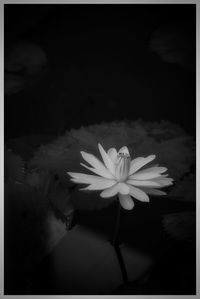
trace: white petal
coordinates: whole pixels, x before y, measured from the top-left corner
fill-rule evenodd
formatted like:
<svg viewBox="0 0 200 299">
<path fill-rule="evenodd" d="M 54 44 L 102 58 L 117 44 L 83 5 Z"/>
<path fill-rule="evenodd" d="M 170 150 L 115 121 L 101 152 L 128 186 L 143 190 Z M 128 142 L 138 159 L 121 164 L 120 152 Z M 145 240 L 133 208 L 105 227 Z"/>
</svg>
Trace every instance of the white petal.
<svg viewBox="0 0 200 299">
<path fill-rule="evenodd" d="M 135 163 L 139 161 L 143 161 L 144 157 L 138 157 L 134 159 L 131 161 L 131 166 Z"/>
<path fill-rule="evenodd" d="M 145 173 L 136 173 L 128 177 L 129 179 L 136 180 L 148 180 L 160 177 L 160 174 L 158 173 L 152 172 L 149 172 Z"/>
<path fill-rule="evenodd" d="M 128 148 L 125 146 L 124 146 L 119 150 L 118 154 L 124 154 L 130 156 L 130 154 Z"/>
<path fill-rule="evenodd" d="M 113 178 L 112 174 L 108 171 L 108 170 L 103 164 L 100 160 L 93 155 L 85 152 L 81 152 L 81 154 L 84 160 L 94 167 L 97 171 L 98 169 L 99 174 L 104 177 L 109 178 Z"/>
<path fill-rule="evenodd" d="M 103 190 L 111 187 L 115 185 L 117 183 L 115 182 L 117 181 L 108 179 L 100 178 L 100 180 L 96 182 L 95 182 L 88 186 L 84 188 L 81 189 L 84 190 Z"/>
<path fill-rule="evenodd" d="M 96 174 L 100 175 L 102 177 L 109 179 L 113 179 L 113 175 L 106 169 L 105 170 L 93 168 L 91 167 L 89 167 L 83 163 L 80 163 L 81 166 L 82 164 L 82 166 Z"/>
<path fill-rule="evenodd" d="M 142 181 L 143 180 L 134 180 L 130 179 L 132 180 L 127 180 L 126 183 L 134 186 L 155 187 L 160 187 L 162 186 L 159 182 L 155 181 L 151 180 L 153 181 L 146 180 Z"/>
<path fill-rule="evenodd" d="M 129 175 L 131 175 L 141 168 L 148 163 L 155 159 L 156 156 L 155 155 L 151 155 L 147 157 L 146 158 L 142 157 L 137 158 L 131 161 L 131 167 L 130 165 Z"/>
<path fill-rule="evenodd" d="M 173 185 L 173 179 L 171 178 L 166 177 L 163 175 L 157 178 L 153 179 L 153 181 L 161 185 L 161 187 L 163 187 Z"/>
<path fill-rule="evenodd" d="M 103 180 L 110 180 L 108 179 L 93 175 L 89 175 L 81 173 L 77 173 L 69 172 L 67 173 L 72 177 L 71 181 L 78 183 L 87 184 L 92 184 L 97 182 L 101 182 Z"/>
<path fill-rule="evenodd" d="M 144 159 L 144 157 L 138 157 L 134 159 L 130 162 L 130 166 L 129 175 L 132 174 L 132 170 L 135 164 L 136 165 L 138 164 L 136 163 L 142 162 Z"/>
<path fill-rule="evenodd" d="M 145 187 L 141 189 L 148 194 L 159 196 L 162 195 L 166 195 L 167 193 L 163 191 L 156 189 L 146 187 L 145 189 Z"/>
<path fill-rule="evenodd" d="M 134 174 L 128 177 L 131 179 L 142 180 L 146 180 L 155 178 L 160 177 L 160 174 L 168 170 L 166 169 L 168 168 L 162 167 L 153 167 L 149 168 L 139 171 Z"/>
<path fill-rule="evenodd" d="M 134 203 L 130 195 L 128 194 L 124 195 L 120 194 L 118 195 L 119 199 L 121 205 L 124 209 L 129 210 L 133 209 L 134 205 Z"/>
<path fill-rule="evenodd" d="M 106 189 L 100 193 L 100 196 L 104 198 L 112 197 L 116 195 L 117 194 L 119 189 L 118 184 L 117 184 L 113 186 L 107 189 Z"/>
<path fill-rule="evenodd" d="M 161 174 L 162 173 L 167 171 L 167 168 L 166 167 L 154 166 L 152 167 L 151 167 L 140 170 L 136 173 L 134 174 L 137 174 L 149 172 L 153 172 Z"/>
<path fill-rule="evenodd" d="M 119 193 L 124 194 L 128 194 L 130 190 L 129 186 L 126 184 L 122 182 L 123 183 L 119 183 L 118 186 Z"/>
<path fill-rule="evenodd" d="M 147 202 L 149 202 L 149 198 L 147 194 L 145 192 L 138 188 L 132 186 L 128 186 L 130 187 L 130 191 L 129 194 L 133 197 L 140 201 Z"/>
<path fill-rule="evenodd" d="M 114 164 L 117 158 L 117 152 L 115 148 L 110 148 L 107 153 L 110 157 L 113 162 Z"/>
<path fill-rule="evenodd" d="M 111 173 L 112 174 L 114 175 L 115 173 L 115 166 L 112 160 L 109 155 L 108 155 L 100 144 L 98 144 L 99 150 L 100 152 L 105 165 L 107 168 Z"/>
</svg>

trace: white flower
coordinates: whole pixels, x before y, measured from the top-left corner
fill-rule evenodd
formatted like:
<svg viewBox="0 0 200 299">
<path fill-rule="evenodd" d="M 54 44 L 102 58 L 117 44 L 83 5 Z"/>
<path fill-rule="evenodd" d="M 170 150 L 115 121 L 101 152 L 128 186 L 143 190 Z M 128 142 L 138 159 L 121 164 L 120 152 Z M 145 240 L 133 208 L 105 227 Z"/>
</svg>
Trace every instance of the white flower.
<svg viewBox="0 0 200 299">
<path fill-rule="evenodd" d="M 153 152 L 158 158 L 158 163 L 165 166 L 169 169 L 172 176 L 176 181 L 180 180 L 183 176 L 191 171 L 191 167 L 195 164 L 195 147 L 194 138 L 182 130 L 180 126 L 167 121 L 155 122 L 149 122 L 138 120 L 131 122 L 111 122 L 98 124 L 71 130 L 66 132 L 63 136 L 60 136 L 50 143 L 39 147 L 32 158 L 28 163 L 29 167 L 33 168 L 37 168 L 50 171 L 51 173 L 56 174 L 65 186 L 68 187 L 69 182 L 66 175 L 66 168 L 74 172 L 81 172 L 80 167 L 77 163 L 81 150 L 96 154 L 96 145 L 98 142 L 102 144 L 108 149 L 114 144 L 119 148 L 126 144 L 132 156 L 133 154 L 131 149 L 134 149 L 134 156 L 147 156 L 149 152 Z"/>
<path fill-rule="evenodd" d="M 99 150 L 104 163 L 103 163 L 93 155 L 85 152 L 81 152 L 83 159 L 90 164 L 90 167 L 82 163 L 80 164 L 97 175 L 90 175 L 81 173 L 69 172 L 68 173 L 71 177 L 71 181 L 75 183 L 89 185 L 81 190 L 103 190 L 100 194 L 101 197 L 106 198 L 118 195 L 121 206 L 125 209 L 131 210 L 134 207 L 134 203 L 131 196 L 138 200 L 145 202 L 149 202 L 148 194 L 159 195 L 165 195 L 165 192 L 158 190 L 160 188 L 172 185 L 173 179 L 161 174 L 167 171 L 167 167 L 160 167 L 156 166 L 140 170 L 144 166 L 155 159 L 155 155 L 151 155 L 145 158 L 141 157 L 136 158 L 131 161 L 129 151 L 126 146 L 122 147 L 119 152 L 114 148 L 110 148 L 107 153 L 100 144 L 98 144 Z"/>
</svg>

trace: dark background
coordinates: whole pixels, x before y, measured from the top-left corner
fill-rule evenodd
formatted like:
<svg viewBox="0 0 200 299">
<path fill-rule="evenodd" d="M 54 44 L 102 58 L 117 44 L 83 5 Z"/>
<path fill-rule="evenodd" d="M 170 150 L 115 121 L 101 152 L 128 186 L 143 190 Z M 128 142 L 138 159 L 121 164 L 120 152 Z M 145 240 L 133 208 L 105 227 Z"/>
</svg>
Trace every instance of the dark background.
<svg viewBox="0 0 200 299">
<path fill-rule="evenodd" d="M 153 121 L 163 119 L 167 119 L 179 124 L 191 134 L 195 136 L 195 97 L 196 93 L 195 82 L 195 58 L 196 18 L 195 5 L 183 4 L 146 4 L 104 5 L 94 4 L 70 5 L 55 5 L 47 4 L 43 5 L 21 4 L 15 5 L 7 4 L 5 8 L 5 80 L 9 80 L 9 75 L 20 76 L 24 82 L 17 92 L 5 93 L 5 139 L 34 134 L 60 134 L 73 127 L 107 121 L 128 119 L 133 120 L 140 118 Z M 6 71 L 7 59 L 17 43 L 22 42 L 36 44 L 42 48 L 46 56 L 47 62 L 44 69 L 38 71 L 38 73 L 29 75 L 23 65 L 19 71 Z M 158 42 L 162 55 L 151 49 L 151 42 L 156 30 L 161 30 L 158 36 Z M 175 60 L 173 63 L 164 60 L 162 56 L 165 52 Z M 180 63 L 176 62 L 176 57 L 181 55 L 185 52 L 185 59 Z M 30 57 L 23 58 L 25 62 L 34 58 L 34 50 Z"/>
<path fill-rule="evenodd" d="M 190 134 L 195 136 L 196 116 L 196 50 L 196 6 L 189 4 L 165 4 L 99 5 L 43 4 L 37 5 L 8 4 L 4 6 L 5 62 L 5 121 L 5 141 L 9 143 L 10 139 L 26 136 L 25 141 L 29 143 L 27 135 L 32 140 L 36 137 L 38 144 L 52 140 L 69 129 L 105 121 L 135 120 L 139 118 L 152 121 L 166 119 L 181 125 Z M 134 247 L 139 244 L 139 249 L 151 251 L 157 256 L 162 246 L 165 258 L 158 257 L 158 264 L 146 287 L 139 285 L 131 285 L 129 290 L 117 289 L 115 294 L 195 294 L 195 269 L 196 265 L 195 254 L 196 247 L 194 243 L 188 245 L 187 242 L 174 242 L 163 236 L 160 214 L 194 209 L 194 205 L 164 200 L 159 203 L 151 199 L 151 209 L 138 202 L 138 208 L 130 212 L 129 217 L 122 210 L 122 219 L 123 225 L 121 233 Z M 33 286 L 32 294 L 67 294 L 62 290 L 57 290 L 54 284 L 54 270 L 48 268 L 51 264 L 48 258 L 36 272 L 34 278 L 37 284 Z M 76 215 L 78 223 L 100 231 L 112 230 L 110 212 L 115 213 L 115 206 L 111 206 L 107 211 L 87 212 L 78 211 Z M 24 281 L 20 282 L 20 262 L 13 258 L 16 265 L 12 266 L 9 257 L 5 255 L 7 265 L 6 294 L 25 294 Z M 39 46 L 45 57 L 45 63 L 35 71 L 29 66 L 40 59 L 33 45 Z M 132 222 L 133 238 L 129 230 L 130 218 Z M 16 240 L 12 241 L 14 252 L 18 237 L 16 233 Z M 16 45 L 20 45 L 20 50 L 16 55 Z M 10 245 L 5 248 L 5 254 Z M 140 229 L 143 224 L 144 230 Z M 13 266 L 15 271 L 10 270 Z"/>
</svg>

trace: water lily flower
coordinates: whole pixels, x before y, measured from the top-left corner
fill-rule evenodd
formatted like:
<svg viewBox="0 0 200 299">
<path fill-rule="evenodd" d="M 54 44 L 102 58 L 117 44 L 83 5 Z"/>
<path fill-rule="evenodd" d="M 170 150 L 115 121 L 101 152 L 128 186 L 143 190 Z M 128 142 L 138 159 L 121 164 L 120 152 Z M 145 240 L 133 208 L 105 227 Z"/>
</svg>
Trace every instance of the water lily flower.
<svg viewBox="0 0 200 299">
<path fill-rule="evenodd" d="M 113 197 L 117 194 L 121 205 L 124 209 L 130 210 L 134 207 L 134 203 L 132 197 L 140 201 L 149 202 L 149 198 L 148 194 L 159 195 L 165 195 L 166 193 L 158 189 L 160 188 L 172 185 L 173 178 L 169 178 L 167 174 L 163 175 L 162 173 L 166 172 L 168 168 L 156 166 L 140 170 L 144 166 L 155 159 L 156 155 L 150 155 L 147 157 L 139 157 L 132 160 L 131 159 L 128 148 L 125 146 L 118 151 L 114 148 L 110 148 L 107 153 L 99 143 L 98 147 L 103 160 L 103 163 L 93 155 L 85 152 L 80 152 L 83 158 L 90 166 L 80 163 L 85 168 L 96 174 L 97 175 L 92 175 L 81 173 L 67 172 L 71 177 L 72 182 L 80 184 L 87 184 L 87 187 L 80 189 L 83 190 L 104 190 L 99 194 L 103 198 Z"/>
</svg>

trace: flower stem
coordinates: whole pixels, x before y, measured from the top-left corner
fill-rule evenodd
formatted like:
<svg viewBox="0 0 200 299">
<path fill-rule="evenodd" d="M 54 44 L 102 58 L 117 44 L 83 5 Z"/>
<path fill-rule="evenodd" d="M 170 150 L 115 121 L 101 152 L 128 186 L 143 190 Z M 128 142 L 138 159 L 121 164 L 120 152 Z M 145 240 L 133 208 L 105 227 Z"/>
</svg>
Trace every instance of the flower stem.
<svg viewBox="0 0 200 299">
<path fill-rule="evenodd" d="M 117 244 L 118 245 L 114 245 L 115 251 L 117 256 L 121 271 L 124 284 L 128 284 L 128 277 L 125 265 L 122 254 L 120 248 L 121 247 Z"/>
<path fill-rule="evenodd" d="M 128 277 L 125 265 L 122 254 L 120 249 L 118 237 L 119 237 L 120 217 L 121 219 L 121 206 L 119 201 L 118 199 L 117 216 L 116 221 L 115 228 L 113 236 L 111 243 L 113 246 L 115 250 L 117 256 L 121 271 L 124 284 L 127 284 L 128 282 Z"/>
<path fill-rule="evenodd" d="M 117 215 L 115 226 L 115 228 L 112 240 L 112 244 L 113 246 L 117 244 L 118 243 L 119 229 L 120 224 L 121 212 L 121 206 L 118 200 Z"/>
</svg>

